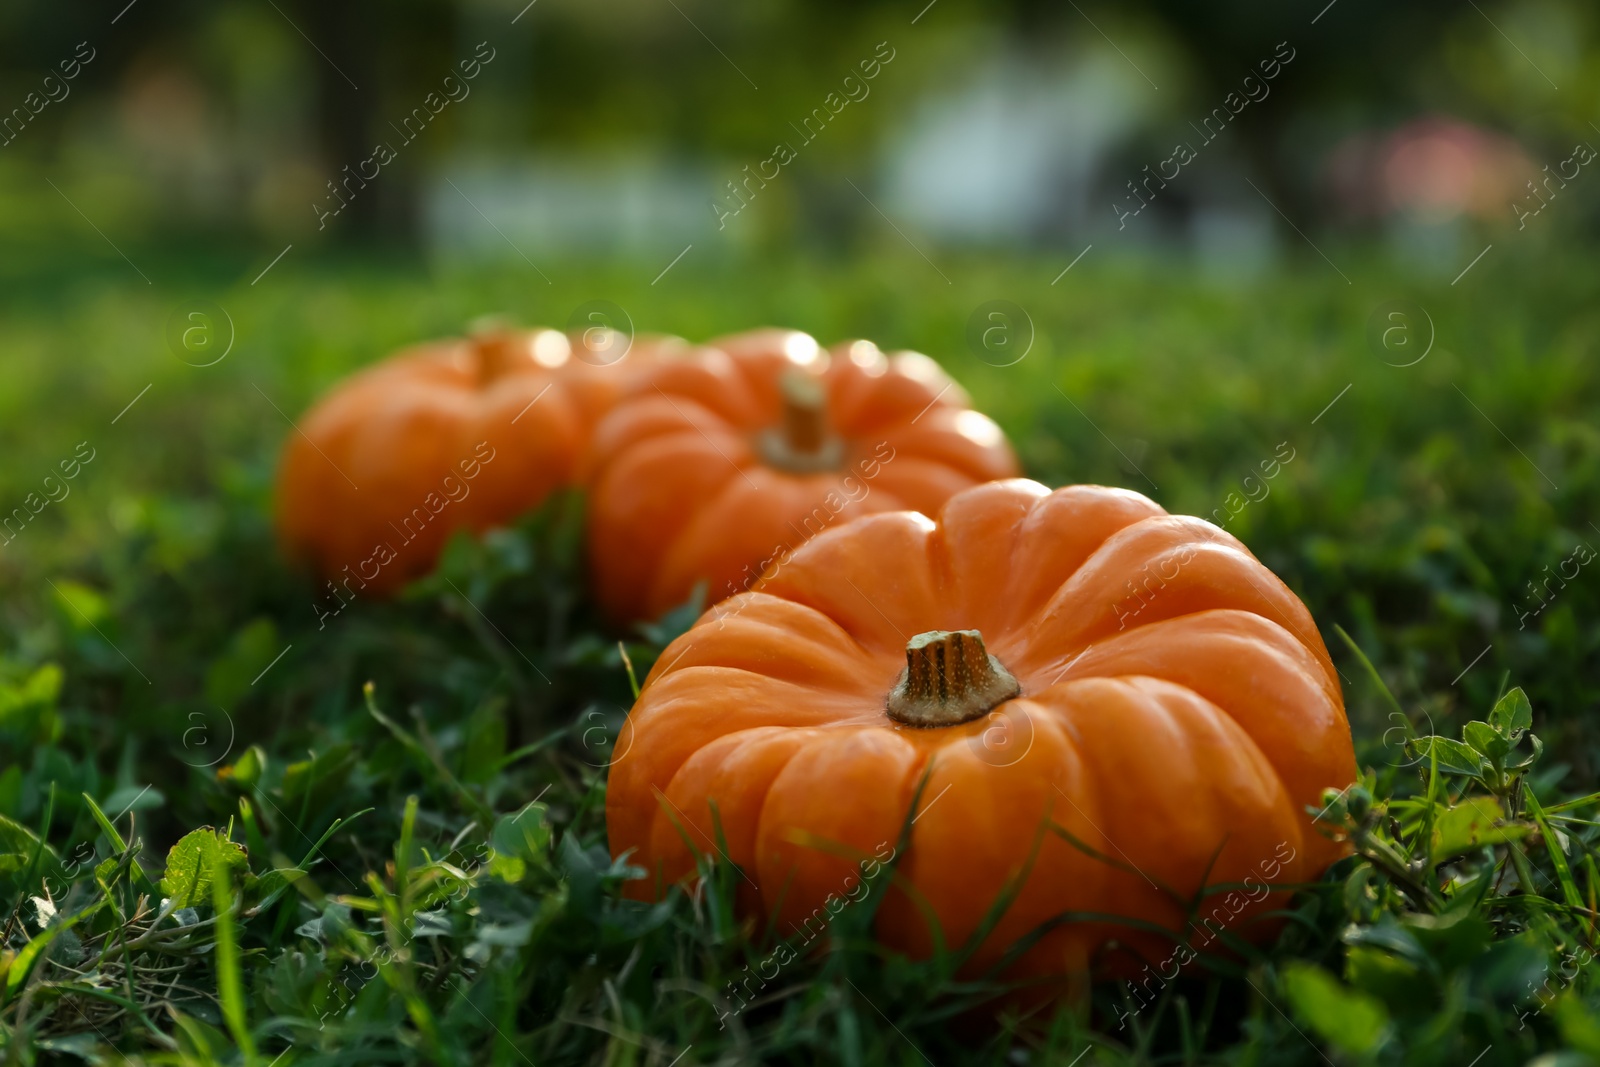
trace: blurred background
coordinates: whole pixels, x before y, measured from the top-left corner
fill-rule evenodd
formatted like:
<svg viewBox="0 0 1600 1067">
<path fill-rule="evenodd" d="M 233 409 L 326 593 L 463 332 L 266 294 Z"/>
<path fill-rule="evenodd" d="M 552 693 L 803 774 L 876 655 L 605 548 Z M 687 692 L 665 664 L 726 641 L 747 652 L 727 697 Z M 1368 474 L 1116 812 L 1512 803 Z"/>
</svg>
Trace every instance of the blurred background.
<svg viewBox="0 0 1600 1067">
<path fill-rule="evenodd" d="M 899 2 L 721 5 L 698 0 L 473 0 L 327 4 L 295 0 L 112 0 L 87 6 L 18 1 L 0 11 L 1 233 L 13 263 L 81 244 L 81 255 L 112 254 L 94 228 L 129 254 L 148 245 L 260 253 L 383 246 L 428 260 L 547 264 L 571 256 L 624 255 L 663 265 L 691 242 L 698 257 L 848 252 L 901 233 L 935 248 L 1080 249 L 1091 241 L 1245 274 L 1267 270 L 1312 239 L 1375 238 L 1418 267 L 1454 274 L 1490 232 L 1517 225 L 1516 203 L 1595 131 L 1600 108 L 1600 12 L 1578 0 L 1380 3 L 1370 0 L 1076 3 Z M 1563 230 L 1593 226 L 1594 190 L 1581 190 L 1587 209 L 1564 208 Z M 1196 155 L 1173 178 L 1178 144 Z M 785 143 L 794 158 L 762 166 Z"/>
<path fill-rule="evenodd" d="M 1308 601 L 1340 663 L 1365 758 L 1398 766 L 1402 729 L 1332 628 L 1342 625 L 1377 664 L 1416 731 L 1482 712 L 1509 675 L 1559 727 L 1561 757 L 1584 781 L 1596 780 L 1600 578 L 1565 576 L 1578 544 L 1600 544 L 1600 271 L 1593 255 L 1600 216 L 1600 9 L 1582 0 L 1246 0 L 769 2 L 516 0 L 99 0 L 91 5 L 9 0 L 0 14 L 0 514 L 12 514 L 80 444 L 95 458 L 0 551 L 0 750 L 71 736 L 23 781 L 0 772 L 0 811 L 34 817 L 38 783 L 116 773 L 129 786 L 183 775 L 197 717 L 223 710 L 242 745 L 283 725 L 303 750 L 371 677 L 453 710 L 500 684 L 489 667 L 404 644 L 386 615 L 333 639 L 317 632 L 310 585 L 279 563 L 269 527 L 274 463 L 294 418 L 343 375 L 417 339 L 457 333 L 486 312 L 559 327 L 586 301 L 612 301 L 637 328 L 701 338 L 771 323 L 928 351 L 1011 435 L 1029 474 L 1051 483 L 1102 482 L 1141 490 L 1172 511 L 1217 516 Z M 1243 476 L 1292 450 L 1269 495 L 1232 514 Z M 1004 349 L 982 340 L 1002 304 Z M 438 615 L 418 615 L 416 633 L 439 634 Z"/>
</svg>

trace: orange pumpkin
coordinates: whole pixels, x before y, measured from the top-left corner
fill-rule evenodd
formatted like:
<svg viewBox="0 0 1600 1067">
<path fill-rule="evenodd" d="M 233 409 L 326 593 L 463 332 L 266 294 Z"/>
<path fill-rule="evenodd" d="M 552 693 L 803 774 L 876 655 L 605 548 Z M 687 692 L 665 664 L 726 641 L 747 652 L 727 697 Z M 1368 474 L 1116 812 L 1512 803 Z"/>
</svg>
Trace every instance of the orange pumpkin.
<svg viewBox="0 0 1600 1067">
<path fill-rule="evenodd" d="M 598 603 L 617 622 L 652 619 L 687 600 L 702 582 L 710 602 L 743 590 L 809 537 L 861 514 L 910 508 L 933 513 L 956 491 L 1017 472 L 1014 456 L 995 423 L 968 407 L 965 393 L 928 357 L 909 351 L 886 356 L 869 341 L 847 342 L 826 353 L 805 333 L 770 328 L 719 340 L 690 358 L 659 361 L 641 372 L 594 434 L 585 480 L 589 488 L 589 553 Z"/>
<path fill-rule="evenodd" d="M 1357 773 L 1336 672 L 1310 615 L 1293 593 L 1232 536 L 1199 519 L 1171 515 L 1135 492 L 1089 485 L 1051 491 L 1024 479 L 984 484 L 953 496 L 935 521 L 909 511 L 871 516 L 811 540 L 757 588 L 717 605 L 663 652 L 633 708 L 610 771 L 607 810 L 611 851 L 649 872 L 631 891 L 646 899 L 693 873 L 695 850 L 738 864 L 744 911 L 772 917 L 781 938 L 810 938 L 894 856 L 906 824 L 910 837 L 875 923 L 882 940 L 917 957 L 933 952 L 933 922 L 953 949 L 971 937 L 1010 879 L 1029 869 L 1020 893 L 971 961 L 975 971 L 994 965 L 1015 941 L 1064 912 L 1078 917 L 1054 927 L 1016 961 L 1010 973 L 1062 991 L 1097 973 L 1135 973 L 1141 962 L 1169 980 L 1199 950 L 1222 951 L 1211 924 L 1252 938 L 1271 926 L 1248 921 L 1285 898 L 1270 886 L 1315 878 L 1344 848 L 1319 834 L 1306 813 L 1325 787 L 1349 784 Z M 1185 903 L 1199 899 L 1193 927 Z"/>
<path fill-rule="evenodd" d="M 408 349 L 347 379 L 319 401 L 301 420 L 286 442 L 277 480 L 277 527 L 285 550 L 344 588 L 345 594 L 387 592 L 428 571 L 449 534 L 460 528 L 477 531 L 508 521 L 540 503 L 553 489 L 569 484 L 594 424 L 616 399 L 631 368 L 687 343 L 672 337 L 641 337 L 619 357 L 622 335 L 590 333 L 571 337 L 554 330 L 513 331 L 495 326 L 469 338 L 436 341 Z"/>
</svg>

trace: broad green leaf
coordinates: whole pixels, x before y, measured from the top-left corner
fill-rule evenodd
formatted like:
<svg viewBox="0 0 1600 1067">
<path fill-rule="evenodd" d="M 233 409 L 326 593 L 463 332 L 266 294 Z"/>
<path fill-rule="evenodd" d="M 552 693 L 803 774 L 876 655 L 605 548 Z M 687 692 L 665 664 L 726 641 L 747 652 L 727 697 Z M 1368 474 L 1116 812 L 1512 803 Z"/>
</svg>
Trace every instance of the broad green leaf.
<svg viewBox="0 0 1600 1067">
<path fill-rule="evenodd" d="M 54 598 L 63 616 L 75 631 L 91 631 L 109 621 L 110 611 L 106 599 L 97 591 L 83 584 L 64 578 L 53 583 Z"/>
<path fill-rule="evenodd" d="M 1371 995 L 1347 987 L 1323 969 L 1311 964 L 1297 962 L 1289 965 L 1284 976 L 1284 985 L 1295 1014 L 1328 1044 L 1353 1056 L 1362 1056 L 1376 1049 L 1385 1038 L 1389 1022 L 1388 1012 L 1381 1001 Z"/>
<path fill-rule="evenodd" d="M 113 876 L 118 870 L 120 863 L 116 857 L 109 857 L 102 860 L 95 866 L 93 873 L 94 881 L 108 894 L 114 883 Z"/>
<path fill-rule="evenodd" d="M 250 691 L 253 682 L 284 648 L 274 624 L 270 619 L 259 618 L 250 622 L 234 634 L 225 650 L 210 663 L 205 678 L 205 699 L 209 704 L 225 709 L 231 709 Z"/>
<path fill-rule="evenodd" d="M 25 870 L 37 852 L 40 858 L 37 873 L 53 878 L 59 876 L 60 862 L 56 852 L 47 844 L 42 845 L 38 836 L 27 827 L 5 816 L 0 814 L 0 855 L 14 854 L 22 858 L 22 866 L 18 869 Z"/>
<path fill-rule="evenodd" d="M 225 783 L 231 783 L 244 789 L 253 788 L 259 781 L 267 766 L 267 756 L 259 745 L 251 745 L 235 763 L 219 768 L 216 773 L 218 780 Z"/>
<path fill-rule="evenodd" d="M 1530 754 L 1519 760 L 1512 762 L 1508 762 L 1505 769 L 1513 772 L 1527 770 L 1537 763 L 1543 754 L 1543 743 L 1538 736 L 1530 733 L 1526 735 L 1529 742 L 1531 750 Z"/>
<path fill-rule="evenodd" d="M 208 838 L 217 842 L 220 862 L 224 864 L 229 882 L 235 871 L 248 870 L 248 861 L 243 847 L 225 839 L 212 827 L 203 827 L 184 836 L 169 850 L 165 874 L 161 882 L 161 893 L 174 902 L 174 907 L 192 907 L 211 903 L 215 872 L 207 857 Z"/>
<path fill-rule="evenodd" d="M 1482 756 L 1467 744 L 1437 735 L 1429 735 L 1407 742 L 1407 748 L 1411 754 L 1425 760 L 1432 754 L 1436 756 L 1440 771 L 1478 777 L 1488 769 Z"/>
<path fill-rule="evenodd" d="M 530 866 L 540 868 L 548 866 L 551 833 L 544 804 L 530 803 L 517 812 L 497 819 L 490 838 L 492 853 L 489 866 L 490 873 L 504 881 L 516 883 L 524 878 Z"/>
<path fill-rule="evenodd" d="M 417 911 L 412 914 L 406 926 L 406 933 L 409 938 L 436 938 L 453 936 L 455 931 L 447 909 L 442 908 L 433 910 Z"/>
<path fill-rule="evenodd" d="M 285 806 L 291 813 L 305 804 L 313 813 L 332 801 L 340 792 L 357 763 L 357 756 L 348 742 L 336 742 L 321 752 L 314 754 L 312 759 L 291 764 L 286 767 L 281 785 Z"/>
<path fill-rule="evenodd" d="M 1527 730 L 1531 727 L 1532 717 L 1531 705 L 1523 689 L 1517 687 L 1506 693 L 1496 704 L 1490 713 L 1489 722 L 1493 728 L 1514 742 Z"/>
<path fill-rule="evenodd" d="M 1402 922 L 1433 959 L 1446 971 L 1468 964 L 1482 955 L 1493 940 L 1494 930 L 1485 919 L 1464 909 L 1440 915 L 1414 914 L 1405 916 Z"/>
<path fill-rule="evenodd" d="M 1575 990 L 1569 989 L 1561 997 L 1556 1006 L 1556 1016 L 1562 1037 L 1567 1044 L 1591 1057 L 1600 1057 L 1600 1021 L 1585 1003 L 1583 997 Z"/>
<path fill-rule="evenodd" d="M 62 669 L 52 662 L 36 668 L 26 679 L 15 685 L 0 683 L 0 733 L 10 734 L 13 742 L 43 744 L 53 742 L 59 737 L 61 726 L 56 706 L 63 680 Z"/>
<path fill-rule="evenodd" d="M 344 904 L 330 902 L 325 905 L 321 914 L 296 928 L 295 933 L 300 936 L 317 939 L 327 945 L 337 944 L 352 927 L 350 906 Z"/>
<path fill-rule="evenodd" d="M 1477 959 L 1469 965 L 1474 987 L 1508 1002 L 1527 999 L 1537 987 L 1551 975 L 1549 946 L 1529 932 L 1494 943 Z"/>
<path fill-rule="evenodd" d="M 1352 923 L 1343 936 L 1343 940 L 1352 947 L 1362 945 L 1380 948 L 1390 953 L 1398 955 L 1419 966 L 1427 965 L 1430 956 L 1412 931 L 1400 925 L 1392 915 L 1385 913 L 1374 924 L 1367 926 Z"/>
<path fill-rule="evenodd" d="M 1430 855 L 1435 862 L 1489 845 L 1500 844 L 1525 837 L 1532 829 L 1527 823 L 1507 823 L 1503 808 L 1496 798 L 1485 796 L 1467 797 L 1439 816 L 1434 825 Z"/>
<path fill-rule="evenodd" d="M 101 803 L 101 809 L 125 814 L 130 811 L 145 811 L 162 807 L 165 803 L 165 798 L 162 792 L 154 787 L 130 785 L 116 789 Z"/>
<path fill-rule="evenodd" d="M 485 782 L 492 778 L 506 752 L 507 734 L 504 700 L 497 699 L 486 702 L 473 712 L 464 725 L 466 737 L 461 759 L 460 776 L 463 781 L 477 783 Z"/>
<path fill-rule="evenodd" d="M 1417 996 L 1424 989 L 1422 972 L 1415 964 L 1399 956 L 1368 945 L 1355 945 L 1350 948 L 1346 957 L 1345 978 L 1356 989 L 1388 1003 L 1418 1010 L 1426 1010 L 1434 998 Z"/>
<path fill-rule="evenodd" d="M 1463 729 L 1464 740 L 1475 750 L 1491 759 L 1502 757 L 1510 751 L 1512 743 L 1493 728 L 1482 722 L 1473 721 L 1466 724 Z"/>
</svg>

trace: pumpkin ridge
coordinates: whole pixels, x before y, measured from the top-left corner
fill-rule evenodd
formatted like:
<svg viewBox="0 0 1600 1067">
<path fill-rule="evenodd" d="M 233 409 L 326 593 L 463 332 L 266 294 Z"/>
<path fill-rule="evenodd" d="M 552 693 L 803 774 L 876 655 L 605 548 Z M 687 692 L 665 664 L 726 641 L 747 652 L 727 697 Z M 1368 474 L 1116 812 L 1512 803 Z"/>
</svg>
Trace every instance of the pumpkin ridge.
<svg viewBox="0 0 1600 1067">
<path fill-rule="evenodd" d="M 721 663 L 712 664 L 692 662 L 684 666 L 678 666 L 688 654 L 687 649 L 677 653 L 678 644 L 693 634 L 692 630 L 668 646 L 658 661 L 659 670 L 653 667 L 640 692 L 683 671 L 699 667 L 744 671 L 757 676 L 789 683 L 796 680 L 767 671 Z M 784 627 L 796 624 L 792 618 L 767 620 L 758 617 L 754 622 L 748 618 L 750 613 L 739 606 L 734 609 L 734 622 L 745 627 L 759 627 L 756 633 L 737 633 L 741 644 L 747 644 L 763 636 L 782 633 Z M 844 636 L 853 646 L 858 661 L 844 666 L 864 667 L 876 662 L 880 657 L 824 613 L 805 605 L 795 604 L 817 618 L 827 623 L 836 634 Z M 813 675 L 807 675 L 803 684 L 847 696 L 863 696 L 864 689 L 830 685 Z M 761 597 L 775 601 L 782 599 L 759 593 L 741 594 L 751 598 Z M 807 642 L 818 646 L 820 652 L 827 653 L 817 638 L 804 638 Z"/>
<path fill-rule="evenodd" d="M 775 786 L 782 775 L 804 751 L 817 741 L 810 737 L 803 745 L 797 747 L 767 781 L 761 792 L 761 799 L 756 812 L 753 845 L 754 854 L 752 868 L 757 868 L 764 835 L 763 829 L 767 823 L 768 808 Z M 767 895 L 768 891 L 757 882 L 757 890 L 768 910 L 779 907 L 784 890 L 787 886 L 781 887 L 770 900 Z M 752 875 L 758 875 L 759 871 L 753 870 Z"/>
<path fill-rule="evenodd" d="M 1012 559 L 1035 564 L 1035 571 L 1019 565 L 1013 568 L 1010 599 L 1019 606 L 1014 615 L 1038 621 L 1063 587 L 1070 583 L 1113 537 L 1148 518 L 1166 516 L 1166 512 L 1152 501 L 1131 491 L 1095 485 L 1071 486 L 1041 495 L 1017 522 L 1017 536 L 1012 548 Z M 1103 526 L 1107 517 L 1113 522 L 1126 519 L 1112 529 L 1105 530 L 1094 543 L 1076 546 L 1080 554 L 1076 561 L 1039 560 L 1030 558 L 1042 552 L 1041 541 L 1056 540 L 1052 527 L 1056 521 L 1056 513 L 1067 502 L 1090 514 L 1075 517 L 1078 530 Z M 1134 517 L 1116 514 L 1117 508 L 1133 503 L 1156 509 Z M 1030 607 L 1029 588 L 1036 585 L 1053 591 L 1042 601 Z"/>
<path fill-rule="evenodd" d="M 1194 764 L 1204 766 L 1203 753 L 1194 748 L 1193 724 L 1161 699 L 1160 688 L 1168 688 L 1192 699 L 1204 725 L 1209 725 L 1228 739 L 1230 751 L 1240 752 L 1249 770 L 1253 771 L 1258 785 L 1267 785 L 1278 801 L 1297 858 L 1305 847 L 1305 822 L 1295 802 L 1294 793 L 1275 764 L 1261 748 L 1255 737 L 1232 717 L 1226 709 L 1184 685 L 1149 675 L 1120 675 L 1078 680 L 1116 685 L 1131 700 L 1140 703 L 1189 743 L 1189 756 Z M 1065 691 L 1056 693 L 1053 702 L 1040 693 L 1037 703 L 1047 710 L 1051 719 L 1080 749 L 1092 746 L 1066 708 L 1072 697 Z M 1181 893 L 1187 888 L 1146 872 L 1104 826 L 1094 824 L 1110 848 L 1101 850 L 1129 864 L 1146 880 Z M 1208 798 L 1188 797 L 1190 808 L 1204 799 L 1204 823 L 1227 823 L 1226 791 L 1213 791 Z M 1106 804 L 1110 783 L 1095 763 L 1085 760 L 1098 812 L 1115 811 Z M 1196 851 L 1205 852 L 1215 848 L 1219 860 L 1237 830 L 1223 827 L 1220 839 Z M 1192 900 L 1204 900 L 1203 891 L 1210 885 L 1214 870 L 1202 872 L 1202 881 L 1191 893 Z M 1179 941 L 1191 932 L 1191 925 L 1169 928 Z M 1281 878 L 1286 883 L 1297 879 Z"/>
<path fill-rule="evenodd" d="M 1280 668 L 1277 677 L 1292 678 L 1303 674 L 1314 665 L 1319 668 L 1314 685 L 1331 717 L 1324 726 L 1320 724 L 1309 744 L 1298 749 L 1275 743 L 1269 746 L 1260 732 L 1260 723 L 1247 721 L 1230 700 L 1217 699 L 1181 676 L 1186 672 L 1169 663 L 1167 672 L 1148 669 L 1137 675 L 1126 673 L 1093 673 L 1097 665 L 1120 654 L 1119 643 L 1134 644 L 1152 640 L 1144 634 L 1135 637 L 1132 631 L 1082 654 L 1072 660 L 1072 675 L 1036 694 L 1040 697 L 1072 682 L 1100 678 L 1144 677 L 1183 689 L 1216 708 L 1248 736 L 1277 775 L 1290 798 L 1298 803 L 1316 803 L 1322 788 L 1352 779 L 1357 771 L 1352 757 L 1347 767 L 1301 791 L 1291 787 L 1289 776 L 1301 777 L 1328 763 L 1317 741 L 1327 733 L 1336 738 L 1349 733 L 1339 690 L 1331 688 L 1315 656 L 1289 631 L 1261 615 L 1236 609 L 1220 609 L 1173 618 L 1154 625 L 1170 627 L 1178 632 L 1164 640 L 1186 645 L 1199 639 L 1225 643 L 1230 647 L 1225 650 L 1210 650 L 1211 659 L 1243 654 L 1269 657 L 1268 662 Z M 1227 621 L 1244 621 L 1257 631 L 1249 635 L 1230 632 L 1188 633 L 1208 614 Z M 1280 636 L 1281 642 L 1263 647 L 1263 628 Z M 1259 678 L 1264 663 L 1252 666 L 1252 673 Z M 1297 661 L 1294 650 L 1299 650 L 1306 658 Z M 1136 647 L 1129 654 L 1144 655 Z M 1314 753 L 1305 750 L 1315 746 Z"/>
<path fill-rule="evenodd" d="M 703 503 L 692 511 L 688 508 L 680 509 L 682 521 L 669 532 L 663 530 L 659 542 L 662 546 L 653 563 L 653 575 L 646 602 L 662 611 L 669 610 L 674 605 L 662 603 L 682 580 L 682 571 L 693 566 L 692 562 L 709 533 L 714 535 L 722 526 L 715 519 L 748 490 L 758 491 L 772 471 L 759 461 L 740 464 L 722 456 L 729 469 L 725 478 L 707 493 Z M 724 589 L 713 588 L 708 579 L 706 593 L 707 601 L 715 604 L 731 595 Z M 775 543 L 765 550 L 775 559 L 786 546 Z"/>
<path fill-rule="evenodd" d="M 925 749 L 885 726 L 875 726 L 842 734 L 830 731 L 811 738 L 775 777 L 764 799 L 757 831 L 759 884 L 768 884 L 773 861 L 788 859 L 790 872 L 800 874 L 799 882 L 834 861 L 826 853 L 793 841 L 794 830 L 870 852 L 877 842 L 870 840 L 852 845 L 848 838 L 865 832 L 895 846 L 909 810 L 909 801 L 927 760 Z M 852 780 L 839 788 L 838 797 L 847 802 L 845 807 L 813 807 L 803 778 L 823 765 Z M 821 902 L 821 892 L 815 900 L 791 893 L 791 901 L 805 910 Z M 869 779 L 861 775 L 862 764 L 869 762 L 878 764 Z M 892 772 L 882 766 L 884 760 L 893 762 Z M 868 828 L 874 823 L 881 823 L 875 833 Z M 828 877 L 828 889 L 838 883 Z"/>
<path fill-rule="evenodd" d="M 657 479 L 665 468 L 669 470 L 681 464 L 696 464 L 704 473 L 711 491 L 721 493 L 743 470 L 727 459 L 703 433 L 690 426 L 683 426 L 668 432 L 654 434 L 631 444 L 625 452 L 620 452 L 590 482 L 590 500 L 602 504 L 615 493 L 624 493 L 626 483 L 642 478 Z M 650 581 L 692 517 L 691 510 L 682 506 L 667 508 L 651 518 L 656 536 L 649 539 L 630 538 L 625 549 L 642 572 L 634 581 Z M 595 555 L 618 546 L 599 544 L 592 537 L 588 548 Z"/>
<path fill-rule="evenodd" d="M 746 752 L 746 747 L 789 731 L 783 726 L 766 725 L 747 728 L 721 735 L 690 755 L 661 789 L 661 793 L 670 800 L 683 775 L 689 771 L 696 757 L 715 745 L 721 744 L 723 751 L 717 753 L 714 767 L 698 769 L 714 780 L 727 769 L 729 761 Z M 752 827 L 750 846 L 753 852 L 757 846 L 756 838 L 760 822 L 760 812 L 776 778 L 788 764 L 813 738 L 806 736 L 784 754 L 781 762 L 760 783 L 760 800 Z M 703 813 L 709 824 L 710 816 L 709 807 L 703 812 L 692 810 L 692 806 L 678 805 L 673 813 L 708 842 L 715 843 L 715 834 L 697 821 Z M 725 858 L 738 863 L 735 853 L 743 851 L 741 844 L 730 839 L 726 841 L 728 851 Z M 753 875 L 756 857 L 752 854 L 743 865 L 748 875 Z M 654 842 L 658 823 L 653 821 L 646 829 L 650 842 Z M 727 824 L 724 816 L 723 827 L 726 836 Z M 658 810 L 657 816 L 664 819 L 664 814 Z M 798 728 L 809 734 L 809 728 Z"/>
<path fill-rule="evenodd" d="M 722 415 L 689 396 L 673 396 L 657 391 L 656 395 L 642 394 L 644 403 L 621 411 L 619 417 L 604 419 L 606 434 L 596 433 L 596 450 L 600 455 L 593 458 L 592 476 L 598 478 L 610 471 L 625 454 L 648 443 L 677 436 L 700 440 L 713 445 L 714 451 L 723 451 L 713 442 L 712 433 L 726 433 L 730 443 L 744 437 L 740 430 Z"/>
<path fill-rule="evenodd" d="M 1173 615 L 1125 630 L 1080 649 L 1059 655 L 1046 662 L 1052 666 L 1062 660 L 1068 661 L 1063 671 L 1069 670 L 1081 660 L 1090 659 L 1091 650 L 1114 648 L 1120 640 L 1132 640 L 1135 634 L 1144 629 L 1202 621 L 1211 616 L 1226 618 L 1248 617 L 1290 638 L 1293 647 L 1304 649 L 1310 655 L 1311 651 L 1295 633 L 1276 620 L 1246 609 L 1229 607 L 1225 608 L 1209 608 Z M 1321 688 L 1331 703 L 1337 705 L 1341 700 L 1341 694 L 1331 678 L 1323 677 Z M 1286 664 L 1293 663 L 1286 650 L 1274 647 L 1271 653 Z M 1074 671 L 1063 675 L 1062 682 L 1074 677 L 1094 677 L 1099 675 L 1081 675 Z M 1043 665 L 1029 665 L 1029 671 L 1049 669 Z M 1313 653 L 1312 661 L 1321 667 L 1320 661 Z"/>
<path fill-rule="evenodd" d="M 1009 560 L 1015 559 L 1024 524 L 1048 493 L 1021 500 L 1013 495 L 999 496 L 1000 492 L 1014 482 L 1027 482 L 1023 479 L 1008 479 L 987 483 L 978 489 L 986 495 L 979 498 L 981 510 L 1011 509 L 1014 501 L 1025 504 L 1000 527 L 1005 542 L 989 549 L 993 556 Z M 954 517 L 948 504 L 941 510 L 927 542 L 930 566 L 941 593 L 970 593 L 959 579 L 947 519 Z M 1006 610 L 999 615 L 1000 622 L 993 632 L 984 635 L 991 651 L 1004 663 L 1006 658 L 996 650 L 1009 644 L 1015 625 L 1015 610 Z M 1008 566 L 1003 588 L 984 591 L 985 598 L 997 599 L 1008 606 L 1019 602 L 1014 590 L 1019 580 L 1033 577 L 1020 574 L 1017 568 Z M 987 526 L 985 513 L 968 519 L 968 526 Z"/>
<path fill-rule="evenodd" d="M 1262 603 L 1247 606 L 1236 602 L 1225 606 L 1247 611 L 1284 627 L 1284 621 L 1258 609 L 1262 606 L 1276 608 L 1273 599 L 1299 599 L 1273 575 L 1280 588 L 1275 590 L 1256 581 L 1255 571 L 1266 569 L 1240 545 L 1223 542 L 1208 533 L 1196 540 L 1182 540 L 1183 533 L 1202 521 L 1174 522 L 1186 517 L 1163 515 L 1138 521 L 1107 538 L 1060 587 L 1033 619 L 1034 626 L 1047 626 L 1057 619 L 1079 618 L 1076 628 L 1058 635 L 1086 647 L 1119 633 L 1194 612 L 1172 609 L 1184 599 L 1226 593 L 1222 586 L 1229 579 L 1244 577 Z M 1092 586 L 1105 575 L 1120 576 L 1122 566 L 1142 563 L 1143 591 L 1150 594 L 1148 605 L 1131 578 L 1124 581 L 1123 590 L 1096 589 Z M 1234 560 L 1239 564 L 1227 573 L 1196 580 L 1194 562 L 1201 552 L 1212 561 Z M 1327 656 L 1319 635 L 1310 640 L 1296 627 L 1292 632 L 1321 659 Z M 1184 552 L 1190 553 L 1188 560 L 1177 559 L 1178 568 L 1169 579 L 1156 568 Z M 1097 613 L 1084 616 L 1072 609 L 1087 603 L 1097 605 Z M 1135 551 L 1141 540 L 1155 541 L 1148 551 Z M 1118 552 L 1127 552 L 1128 559 L 1117 558 Z M 1157 610 L 1153 616 L 1144 609 L 1151 606 Z"/>
<path fill-rule="evenodd" d="M 874 539 L 906 533 L 918 543 L 903 546 L 907 559 L 920 552 L 926 560 L 925 540 L 936 527 L 932 519 L 917 511 L 869 513 L 846 525 L 833 527 L 808 540 L 792 554 L 786 567 L 758 584 L 756 589 L 805 606 L 831 618 L 874 658 L 883 657 L 891 647 L 894 658 L 902 655 L 907 632 L 846 575 L 836 553 L 849 550 Z M 870 635 L 876 621 L 887 622 L 897 635 L 881 645 L 869 645 L 851 624 L 859 618 L 869 621 L 864 632 Z M 818 560 L 825 560 L 835 573 L 846 578 L 845 588 L 832 581 L 823 583 L 797 580 L 818 571 Z M 831 596 L 836 593 L 870 610 L 858 611 Z M 902 529 L 908 525 L 914 528 L 909 532 Z"/>
</svg>

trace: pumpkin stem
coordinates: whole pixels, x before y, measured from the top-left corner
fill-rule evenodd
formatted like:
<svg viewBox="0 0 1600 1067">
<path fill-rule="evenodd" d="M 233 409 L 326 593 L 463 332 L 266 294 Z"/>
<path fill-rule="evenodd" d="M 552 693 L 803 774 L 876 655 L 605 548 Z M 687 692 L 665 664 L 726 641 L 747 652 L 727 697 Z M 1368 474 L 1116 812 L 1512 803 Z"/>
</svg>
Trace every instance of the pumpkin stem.
<svg viewBox="0 0 1600 1067">
<path fill-rule="evenodd" d="M 935 631 L 917 634 L 906 645 L 907 667 L 886 700 L 889 717 L 909 725 L 928 727 L 952 726 L 979 718 L 1003 702 L 1019 695 L 1022 689 L 1013 675 L 992 655 L 988 654 L 979 630 Z"/>
<path fill-rule="evenodd" d="M 789 370 L 779 378 L 779 388 L 782 401 L 781 426 L 766 430 L 758 441 L 765 461 L 776 468 L 794 473 L 812 473 L 837 469 L 843 460 L 843 442 L 828 431 L 825 386 L 817 376 L 802 371 Z"/>
<path fill-rule="evenodd" d="M 514 330 L 505 318 L 498 316 L 484 316 L 470 326 L 470 342 L 479 384 L 485 386 L 529 363 L 532 358 L 531 346 L 526 335 Z"/>
</svg>

